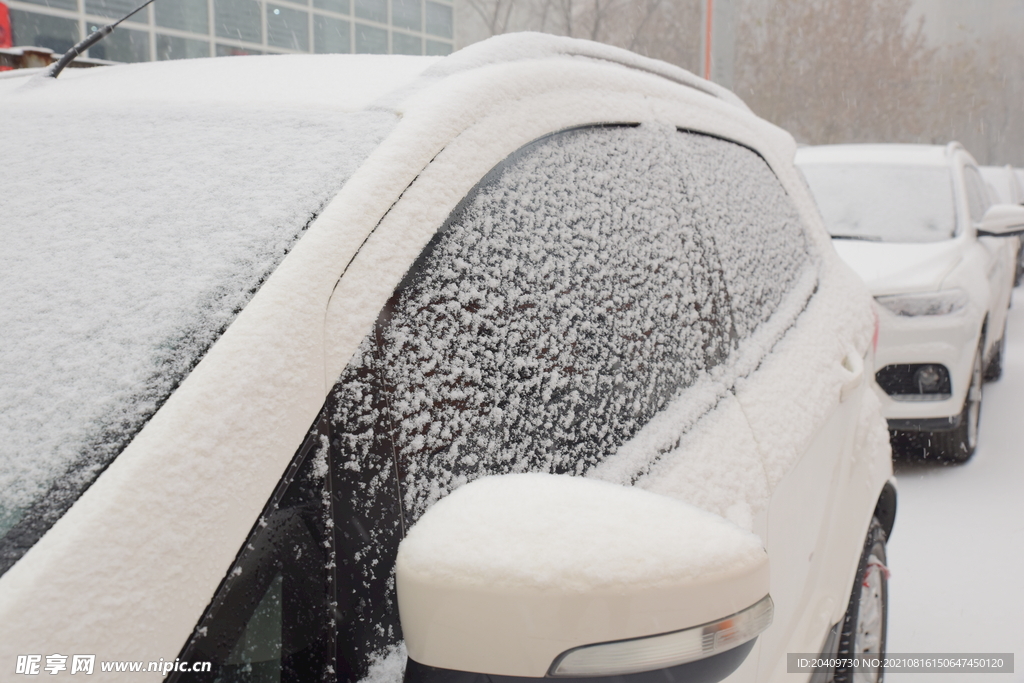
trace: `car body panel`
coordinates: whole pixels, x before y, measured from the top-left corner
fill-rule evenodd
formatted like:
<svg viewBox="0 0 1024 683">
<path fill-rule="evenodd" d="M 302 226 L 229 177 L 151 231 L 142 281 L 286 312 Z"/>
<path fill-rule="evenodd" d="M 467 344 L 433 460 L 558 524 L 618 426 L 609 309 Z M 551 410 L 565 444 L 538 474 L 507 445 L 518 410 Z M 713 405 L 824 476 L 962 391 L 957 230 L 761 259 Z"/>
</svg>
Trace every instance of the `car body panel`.
<svg viewBox="0 0 1024 683">
<path fill-rule="evenodd" d="M 1021 182 L 1012 166 L 1007 165 L 1002 167 L 990 166 L 980 166 L 979 170 L 983 178 L 997 193 L 992 199 L 993 203 L 1021 204 L 1024 200 L 1024 190 L 1021 186 Z"/>
<path fill-rule="evenodd" d="M 841 258 L 855 269 L 876 296 L 885 294 L 936 291 L 944 279 L 963 259 L 963 246 L 956 240 L 916 244 L 887 244 L 876 242 L 837 239 L 833 245 Z"/>
</svg>

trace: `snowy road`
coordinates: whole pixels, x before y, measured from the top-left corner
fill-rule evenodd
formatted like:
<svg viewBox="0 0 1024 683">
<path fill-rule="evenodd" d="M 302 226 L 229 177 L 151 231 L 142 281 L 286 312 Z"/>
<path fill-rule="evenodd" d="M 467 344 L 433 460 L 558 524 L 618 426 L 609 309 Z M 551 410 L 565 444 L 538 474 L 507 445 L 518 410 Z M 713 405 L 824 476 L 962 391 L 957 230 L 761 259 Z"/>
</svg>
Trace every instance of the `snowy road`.
<svg viewBox="0 0 1024 683">
<path fill-rule="evenodd" d="M 1024 289 L 1018 289 L 1009 315 L 1007 356 L 1002 380 L 985 385 L 978 450 L 970 462 L 951 467 L 897 464 L 899 491 L 897 520 L 889 546 L 890 586 L 889 653 L 1015 653 L 1015 674 L 889 674 L 886 680 L 923 682 L 935 679 L 946 683 L 1024 681 L 1024 433 Z"/>
</svg>

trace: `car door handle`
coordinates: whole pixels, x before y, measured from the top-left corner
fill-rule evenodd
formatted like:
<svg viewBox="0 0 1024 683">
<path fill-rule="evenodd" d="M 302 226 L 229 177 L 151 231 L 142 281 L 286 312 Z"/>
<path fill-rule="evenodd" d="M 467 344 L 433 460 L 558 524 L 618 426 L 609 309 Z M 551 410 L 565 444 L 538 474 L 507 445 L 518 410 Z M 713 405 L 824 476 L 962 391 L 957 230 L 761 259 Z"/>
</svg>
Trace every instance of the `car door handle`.
<svg viewBox="0 0 1024 683">
<path fill-rule="evenodd" d="M 864 376 L 864 361 L 860 354 L 852 346 L 847 352 L 841 364 L 844 380 L 841 388 L 840 401 L 845 402 L 852 392 L 859 387 L 863 380 Z"/>
</svg>

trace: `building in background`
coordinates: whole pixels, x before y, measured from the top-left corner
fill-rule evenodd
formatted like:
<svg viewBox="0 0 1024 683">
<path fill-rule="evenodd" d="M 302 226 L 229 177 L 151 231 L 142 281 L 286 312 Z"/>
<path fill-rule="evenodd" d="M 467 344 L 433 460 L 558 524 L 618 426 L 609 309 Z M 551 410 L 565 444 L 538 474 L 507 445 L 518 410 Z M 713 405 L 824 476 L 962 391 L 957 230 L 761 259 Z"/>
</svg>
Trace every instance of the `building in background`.
<svg viewBox="0 0 1024 683">
<path fill-rule="evenodd" d="M 89 57 L 122 62 L 132 62 L 229 55 L 285 53 L 366 53 L 426 55 L 445 55 L 452 51 L 454 31 L 452 0 L 156 0 L 87 52 Z M 47 47 L 61 54 L 96 28 L 126 15 L 143 0 L 4 0 L 9 8 L 14 45 Z"/>
</svg>

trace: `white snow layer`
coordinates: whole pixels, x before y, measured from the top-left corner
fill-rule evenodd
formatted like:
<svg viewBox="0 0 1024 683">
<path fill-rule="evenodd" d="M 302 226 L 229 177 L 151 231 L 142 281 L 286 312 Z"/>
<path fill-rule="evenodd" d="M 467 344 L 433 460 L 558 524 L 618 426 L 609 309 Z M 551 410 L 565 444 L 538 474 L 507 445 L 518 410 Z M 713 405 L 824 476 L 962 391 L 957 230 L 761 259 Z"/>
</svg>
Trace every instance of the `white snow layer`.
<svg viewBox="0 0 1024 683">
<path fill-rule="evenodd" d="M 403 640 L 380 651 L 371 656 L 367 673 L 364 677 L 360 679 L 359 683 L 399 683 L 403 682 L 407 659 L 407 650 Z"/>
<path fill-rule="evenodd" d="M 352 112 L 367 108 L 384 95 L 415 81 L 423 71 L 441 58 L 391 55 L 290 54 L 254 56 L 238 59 L 207 58 L 119 65 L 114 69 L 66 69 L 57 80 L 43 77 L 19 78 L 0 84 L 0 98 L 30 98 L 35 104 L 61 108 L 93 107 L 108 108 L 126 103 L 139 104 L 225 106 L 233 109 L 266 108 L 306 111 L 317 109 Z"/>
<path fill-rule="evenodd" d="M 640 489 L 581 477 L 531 473 L 482 478 L 452 493 L 425 513 L 400 544 L 400 562 L 418 579 L 458 585 L 490 586 L 505 589 L 533 589 L 583 593 L 603 589 L 659 587 L 724 572 L 741 572 L 764 560 L 764 551 L 760 539 L 717 516 L 677 500 Z"/>
<path fill-rule="evenodd" d="M 53 107 L 30 104 L 27 98 L 12 98 L 0 104 L 7 181 L 0 202 L 4 248 L 0 254 L 0 337 L 0 532 L 17 521 L 17 512 L 42 495 L 59 478 L 70 494 L 121 449 L 189 371 L 285 255 L 299 235 L 396 122 L 396 115 L 379 111 L 359 113 L 180 107 L 173 104 Z"/>
<path fill-rule="evenodd" d="M 561 37 L 537 32 L 520 32 L 512 34 L 499 35 L 464 48 L 426 70 L 423 75 L 440 77 L 488 65 L 528 59 L 537 60 L 559 57 L 572 57 L 606 61 L 621 64 L 635 70 L 651 73 L 711 95 L 749 111 L 744 102 L 731 91 L 716 84 L 705 80 L 679 67 L 616 47 L 587 40 Z"/>
</svg>

